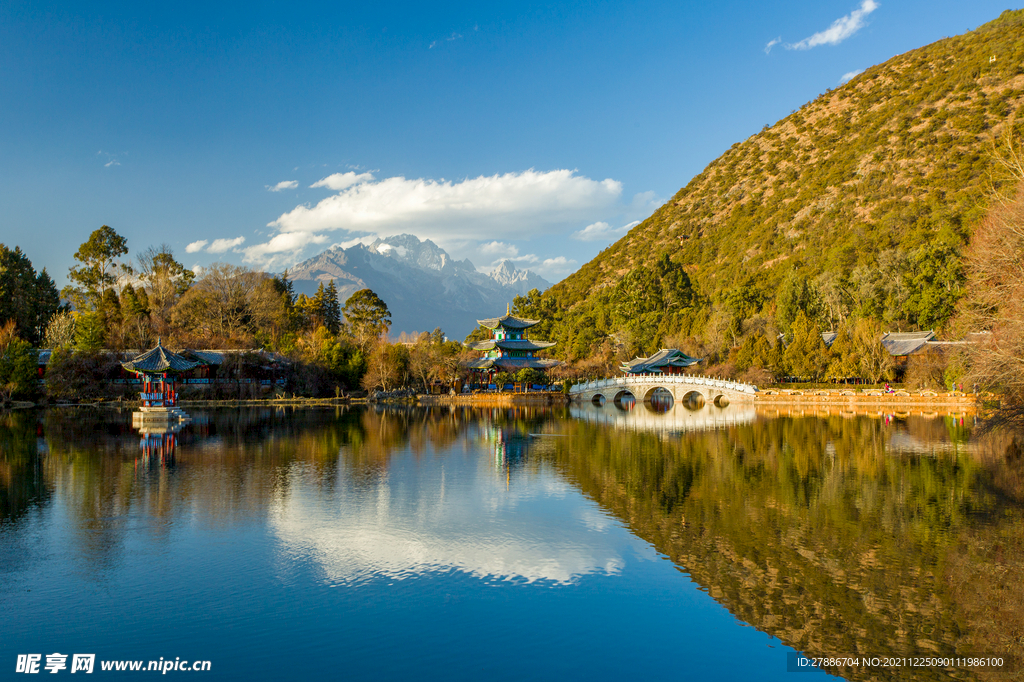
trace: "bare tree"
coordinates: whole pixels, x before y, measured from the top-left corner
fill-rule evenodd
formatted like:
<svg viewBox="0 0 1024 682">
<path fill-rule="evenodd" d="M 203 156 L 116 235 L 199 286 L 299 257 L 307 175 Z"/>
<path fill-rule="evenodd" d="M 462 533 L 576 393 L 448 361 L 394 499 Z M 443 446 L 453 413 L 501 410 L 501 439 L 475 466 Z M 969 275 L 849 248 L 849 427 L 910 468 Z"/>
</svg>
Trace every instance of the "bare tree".
<svg viewBox="0 0 1024 682">
<path fill-rule="evenodd" d="M 979 341 L 969 347 L 969 366 L 966 381 L 984 388 L 1001 391 L 1003 398 L 1002 419 L 1024 424 L 1024 181 L 1020 182 L 1013 198 L 996 201 L 989 214 L 976 230 L 967 253 L 968 286 L 957 327 L 963 332 L 990 332 L 978 337 Z"/>
<path fill-rule="evenodd" d="M 194 273 L 175 260 L 171 246 L 162 243 L 158 248 L 152 246 L 137 254 L 136 259 L 138 267 L 137 273 L 147 293 L 151 319 L 154 327 L 158 333 L 165 331 L 170 319 L 170 311 L 184 293 L 188 290 L 195 278 Z"/>
<path fill-rule="evenodd" d="M 283 315 L 283 302 L 267 273 L 225 263 L 216 263 L 203 271 L 196 283 L 188 290 L 174 308 L 172 316 L 175 325 L 179 326 L 193 338 L 215 340 L 220 342 L 251 343 L 255 335 Z"/>
</svg>

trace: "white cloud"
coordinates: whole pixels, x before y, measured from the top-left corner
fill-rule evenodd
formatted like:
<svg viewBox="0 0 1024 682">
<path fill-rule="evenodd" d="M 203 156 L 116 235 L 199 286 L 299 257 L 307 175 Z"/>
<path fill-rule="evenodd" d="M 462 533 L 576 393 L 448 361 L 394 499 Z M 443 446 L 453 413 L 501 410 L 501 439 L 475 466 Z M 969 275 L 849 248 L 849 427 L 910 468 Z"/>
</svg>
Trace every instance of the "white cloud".
<svg viewBox="0 0 1024 682">
<path fill-rule="evenodd" d="M 770 54 L 772 47 L 773 47 L 781 42 L 781 36 L 772 40 L 767 43 L 764 49 L 765 54 Z"/>
<path fill-rule="evenodd" d="M 544 278 L 555 282 L 559 281 L 567 275 L 576 270 L 578 264 L 576 260 L 567 258 L 563 256 L 546 259 L 533 269 Z"/>
<path fill-rule="evenodd" d="M 634 221 L 618 228 L 613 228 L 606 222 L 600 221 L 589 225 L 583 229 L 573 233 L 571 238 L 581 241 L 613 240 L 625 234 L 630 229 L 642 221 Z"/>
<path fill-rule="evenodd" d="M 627 219 L 646 219 L 665 203 L 665 199 L 656 197 L 654 190 L 641 193 L 635 194 L 630 204 L 626 215 Z"/>
<path fill-rule="evenodd" d="M 195 253 L 200 251 L 209 243 L 208 240 L 200 240 L 188 244 L 185 249 L 187 253 Z"/>
<path fill-rule="evenodd" d="M 374 180 L 374 176 L 370 172 L 357 174 L 354 172 L 348 172 L 344 173 L 335 173 L 318 181 L 310 186 L 312 188 L 327 188 L 338 191 L 343 190 L 351 186 Z"/>
<path fill-rule="evenodd" d="M 267 225 L 279 231 L 269 242 L 246 248 L 246 259 L 251 262 L 264 261 L 286 252 L 296 255 L 306 245 L 326 241 L 325 232 L 341 230 L 358 235 L 372 234 L 383 237 L 410 232 L 422 239 L 431 239 L 440 245 L 462 240 L 478 241 L 482 233 L 497 241 L 568 231 L 573 224 L 598 217 L 617 202 L 622 192 L 622 183 L 611 179 L 599 181 L 577 175 L 573 170 L 530 171 L 465 179 L 458 182 L 398 177 L 375 180 L 360 177 L 371 174 L 344 173 L 325 178 L 316 185 L 340 188 L 338 192 L 313 206 L 299 205 Z"/>
<path fill-rule="evenodd" d="M 266 243 L 245 248 L 243 260 L 247 262 L 260 263 L 268 266 L 292 259 L 298 255 L 303 249 L 312 244 L 322 244 L 328 241 L 327 236 L 300 232 L 278 234 Z M 355 240 L 357 244 L 360 240 Z"/>
<path fill-rule="evenodd" d="M 342 249 L 347 249 L 358 244 L 369 245 L 378 238 L 376 235 L 369 235 L 367 236 L 357 237 L 353 239 L 338 243 L 336 246 Z"/>
<path fill-rule="evenodd" d="M 785 44 L 786 49 L 806 50 L 821 45 L 836 45 L 853 35 L 865 25 L 865 17 L 879 7 L 878 3 L 873 0 L 862 0 L 860 7 L 849 14 L 834 21 L 828 29 L 819 32 L 794 44 Z"/>
<path fill-rule="evenodd" d="M 463 38 L 462 34 L 454 32 L 444 39 L 445 41 L 450 42 L 459 39 Z M 439 40 L 434 40 L 429 45 L 428 49 L 432 49 L 439 44 Z M 474 30 L 478 30 L 475 27 Z"/>
<path fill-rule="evenodd" d="M 844 84 L 851 80 L 857 76 L 864 72 L 864 69 L 861 69 L 849 72 L 848 72 L 843 75 L 840 80 L 840 85 Z"/>
<path fill-rule="evenodd" d="M 520 254 L 516 246 L 503 242 L 495 241 L 479 245 L 479 251 L 484 254 L 490 256 L 495 256 L 499 259 L 496 262 L 506 259 L 514 259 Z"/>
<path fill-rule="evenodd" d="M 113 159 L 104 164 L 104 167 L 120 166 L 121 165 L 119 161 Z"/>
<path fill-rule="evenodd" d="M 273 186 L 267 186 L 268 191 L 277 192 L 288 189 L 294 189 L 298 187 L 298 181 L 293 180 L 289 181 L 282 181 Z"/>
<path fill-rule="evenodd" d="M 217 239 L 213 241 L 207 249 L 207 253 L 223 253 L 231 249 L 239 246 L 245 242 L 245 237 L 241 236 L 233 239 Z"/>
</svg>

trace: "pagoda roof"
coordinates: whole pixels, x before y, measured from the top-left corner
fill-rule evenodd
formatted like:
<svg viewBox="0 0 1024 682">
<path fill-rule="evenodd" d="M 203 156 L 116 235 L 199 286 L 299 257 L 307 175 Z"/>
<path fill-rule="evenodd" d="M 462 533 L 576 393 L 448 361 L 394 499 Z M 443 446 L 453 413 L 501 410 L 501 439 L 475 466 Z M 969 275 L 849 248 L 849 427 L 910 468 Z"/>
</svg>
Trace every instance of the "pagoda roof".
<svg viewBox="0 0 1024 682">
<path fill-rule="evenodd" d="M 525 368 L 532 368 L 545 370 L 558 365 L 563 364 L 559 360 L 547 358 L 517 358 L 503 357 L 493 359 L 494 366 L 505 371 L 514 371 Z"/>
<path fill-rule="evenodd" d="M 505 315 L 500 317 L 477 320 L 480 325 L 491 329 L 495 329 L 499 327 L 518 329 L 525 329 L 533 326 L 539 323 L 539 320 L 533 320 L 517 317 L 507 312 Z"/>
<path fill-rule="evenodd" d="M 525 368 L 532 368 L 545 370 L 563 363 L 560 361 L 548 358 L 511 358 L 507 357 L 499 358 L 488 358 L 484 357 L 465 362 L 462 366 L 468 369 L 484 370 L 494 368 L 505 371 L 514 371 Z"/>
<path fill-rule="evenodd" d="M 547 349 L 557 344 L 556 342 L 536 341 L 525 339 L 510 340 L 502 339 L 495 340 L 491 339 L 470 344 L 469 349 L 481 351 L 488 351 L 497 348 L 505 350 L 531 351 Z"/>
<path fill-rule="evenodd" d="M 126 362 L 121 363 L 125 370 L 138 373 L 153 374 L 168 372 L 184 372 L 205 364 L 202 362 L 189 360 L 168 350 L 158 341 L 157 346 L 145 352 Z"/>
<path fill-rule="evenodd" d="M 677 349 L 662 349 L 648 358 L 636 358 L 621 365 L 622 371 L 628 374 L 660 373 L 664 367 L 686 368 L 702 361 L 691 357 Z"/>
</svg>

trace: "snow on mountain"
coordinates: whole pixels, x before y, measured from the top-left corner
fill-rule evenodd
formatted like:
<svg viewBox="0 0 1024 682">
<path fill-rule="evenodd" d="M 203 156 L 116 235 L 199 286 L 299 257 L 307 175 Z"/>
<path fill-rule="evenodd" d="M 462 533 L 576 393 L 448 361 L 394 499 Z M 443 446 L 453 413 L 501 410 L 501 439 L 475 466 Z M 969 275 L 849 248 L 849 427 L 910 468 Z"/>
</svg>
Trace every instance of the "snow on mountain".
<svg viewBox="0 0 1024 682">
<path fill-rule="evenodd" d="M 501 314 L 514 297 L 535 288 L 543 290 L 552 285 L 534 272 L 516 269 L 510 260 L 502 261 L 490 275 L 478 271 L 468 259 L 457 261 L 430 240 L 421 241 L 413 235 L 404 234 L 373 241 L 370 245 L 358 244 L 347 249 L 335 246 L 289 269 L 288 273 L 297 293 L 314 294 L 319 283 L 334 279 L 342 302 L 359 289 L 370 288 L 384 300 L 392 314 L 392 336 L 402 332 L 429 331 L 439 326 L 452 338 L 465 338 L 477 325 L 476 320 Z"/>
</svg>

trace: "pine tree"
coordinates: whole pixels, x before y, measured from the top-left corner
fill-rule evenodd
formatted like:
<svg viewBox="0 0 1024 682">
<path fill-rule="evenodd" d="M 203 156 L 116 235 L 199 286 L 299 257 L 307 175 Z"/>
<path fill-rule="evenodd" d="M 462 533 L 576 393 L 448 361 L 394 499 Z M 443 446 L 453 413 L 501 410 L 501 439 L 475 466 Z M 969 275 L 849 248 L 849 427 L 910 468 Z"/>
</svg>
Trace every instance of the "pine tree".
<svg viewBox="0 0 1024 682">
<path fill-rule="evenodd" d="M 321 326 L 325 326 L 326 316 L 326 300 L 327 294 L 322 279 L 319 283 L 317 290 L 310 303 L 310 322 L 313 330 Z"/>
<path fill-rule="evenodd" d="M 81 264 L 70 268 L 68 276 L 69 280 L 78 286 L 66 286 L 62 294 L 74 303 L 77 310 L 94 310 L 100 306 L 104 293 L 117 283 L 117 272 L 130 275 L 131 269 L 126 265 L 118 263 L 117 258 L 128 252 L 126 239 L 118 234 L 108 226 L 104 225 L 92 233 L 89 239 L 80 246 L 74 257 Z"/>
<path fill-rule="evenodd" d="M 12 250 L 0 243 L 0 326 L 10 320 L 15 321 L 15 334 L 21 339 L 33 345 L 37 345 L 42 342 L 48 322 L 60 306 L 60 297 L 52 280 L 44 270 L 37 275 L 31 262 L 18 246 Z"/>
<path fill-rule="evenodd" d="M 336 335 L 339 333 L 341 322 L 341 309 L 338 297 L 338 293 L 334 279 L 331 279 L 326 289 L 323 305 L 323 310 L 324 324 L 330 333 Z"/>
</svg>

